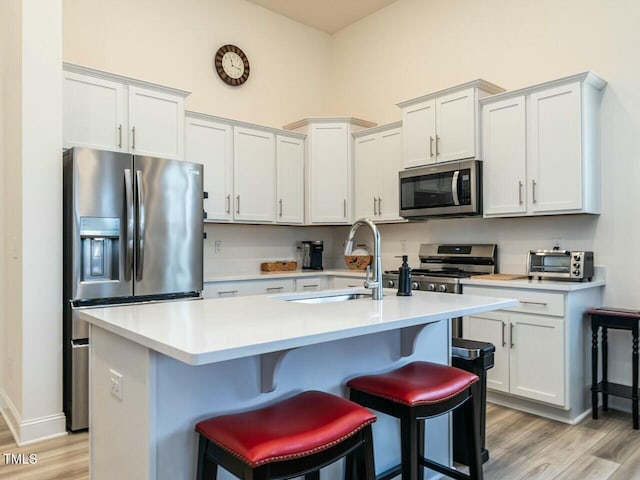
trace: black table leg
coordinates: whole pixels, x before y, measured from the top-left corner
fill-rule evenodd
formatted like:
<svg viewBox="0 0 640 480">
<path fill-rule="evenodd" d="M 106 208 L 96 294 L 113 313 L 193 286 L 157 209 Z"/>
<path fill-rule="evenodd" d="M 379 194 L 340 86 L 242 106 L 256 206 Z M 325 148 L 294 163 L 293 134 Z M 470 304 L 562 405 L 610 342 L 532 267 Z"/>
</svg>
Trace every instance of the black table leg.
<svg viewBox="0 0 640 480">
<path fill-rule="evenodd" d="M 638 323 L 632 327 L 633 344 L 632 353 L 632 404 L 633 428 L 636 430 L 640 429 L 639 425 L 638 396 L 638 380 L 639 358 L 639 354 Z"/>
<path fill-rule="evenodd" d="M 603 384 L 607 384 L 608 380 L 608 329 L 603 326 L 602 329 L 602 337 L 601 341 L 602 347 L 602 380 Z M 603 411 L 608 411 L 608 395 L 605 389 L 602 393 L 603 407 Z"/>
<path fill-rule="evenodd" d="M 592 396 L 592 419 L 598 419 L 598 395 L 596 387 L 597 386 L 598 368 L 598 327 L 594 318 L 592 317 L 591 325 L 592 329 L 592 384 L 591 388 Z"/>
</svg>

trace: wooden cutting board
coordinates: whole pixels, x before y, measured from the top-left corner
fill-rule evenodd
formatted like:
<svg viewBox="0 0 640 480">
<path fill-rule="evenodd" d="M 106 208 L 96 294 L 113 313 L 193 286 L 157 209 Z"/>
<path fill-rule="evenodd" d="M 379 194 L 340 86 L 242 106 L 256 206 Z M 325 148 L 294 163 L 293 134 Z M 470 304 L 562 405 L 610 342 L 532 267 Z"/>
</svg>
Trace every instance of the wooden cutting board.
<svg viewBox="0 0 640 480">
<path fill-rule="evenodd" d="M 494 280 L 507 280 L 522 279 L 527 278 L 527 275 L 519 274 L 485 274 L 481 275 L 475 275 L 470 277 L 471 279 Z"/>
</svg>

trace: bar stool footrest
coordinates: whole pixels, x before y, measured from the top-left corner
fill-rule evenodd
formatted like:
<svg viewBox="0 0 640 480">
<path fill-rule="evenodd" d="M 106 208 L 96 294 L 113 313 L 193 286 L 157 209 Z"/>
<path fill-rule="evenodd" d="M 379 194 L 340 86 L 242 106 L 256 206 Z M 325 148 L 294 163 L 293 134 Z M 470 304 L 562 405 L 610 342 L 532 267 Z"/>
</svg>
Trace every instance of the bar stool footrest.
<svg viewBox="0 0 640 480">
<path fill-rule="evenodd" d="M 401 464 L 399 464 L 395 466 L 388 469 L 387 470 L 376 475 L 376 480 L 390 480 L 401 474 L 402 470 L 401 468 Z"/>
<path fill-rule="evenodd" d="M 611 382 L 606 382 L 602 381 L 595 385 L 595 387 L 592 387 L 592 392 L 602 393 L 607 395 L 611 395 L 622 398 L 630 399 L 634 399 L 633 392 L 633 387 L 625 385 Z M 640 388 L 636 393 L 636 398 L 640 398 L 639 394 L 640 392 Z"/>
<path fill-rule="evenodd" d="M 419 457 L 419 464 L 430 469 L 454 479 L 459 480 L 470 480 L 470 476 L 454 469 L 447 467 L 443 465 L 427 459 L 423 457 Z"/>
</svg>

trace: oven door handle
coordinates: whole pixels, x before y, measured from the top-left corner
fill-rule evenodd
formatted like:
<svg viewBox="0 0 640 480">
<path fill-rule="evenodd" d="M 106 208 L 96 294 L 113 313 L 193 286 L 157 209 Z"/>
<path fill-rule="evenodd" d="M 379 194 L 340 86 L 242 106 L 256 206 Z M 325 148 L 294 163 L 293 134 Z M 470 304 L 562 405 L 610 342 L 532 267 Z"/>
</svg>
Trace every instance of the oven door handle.
<svg viewBox="0 0 640 480">
<path fill-rule="evenodd" d="M 453 175 L 452 180 L 452 186 L 451 186 L 454 205 L 459 206 L 460 204 L 458 196 L 458 180 L 460 171 L 456 170 Z"/>
</svg>

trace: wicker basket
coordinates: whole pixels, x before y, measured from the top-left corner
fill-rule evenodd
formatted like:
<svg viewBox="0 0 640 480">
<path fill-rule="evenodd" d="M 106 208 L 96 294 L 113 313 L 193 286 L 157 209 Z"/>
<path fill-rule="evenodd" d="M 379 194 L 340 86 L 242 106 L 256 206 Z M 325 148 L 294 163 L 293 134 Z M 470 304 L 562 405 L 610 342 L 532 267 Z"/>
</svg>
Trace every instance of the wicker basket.
<svg viewBox="0 0 640 480">
<path fill-rule="evenodd" d="M 276 261 L 274 262 L 267 262 L 261 263 L 261 271 L 271 272 L 276 271 L 294 271 L 297 267 L 297 261 Z"/>
</svg>

